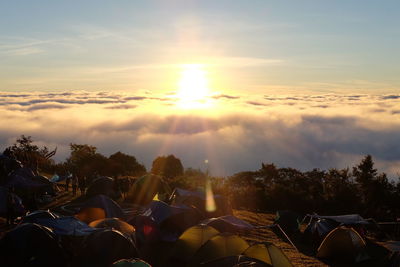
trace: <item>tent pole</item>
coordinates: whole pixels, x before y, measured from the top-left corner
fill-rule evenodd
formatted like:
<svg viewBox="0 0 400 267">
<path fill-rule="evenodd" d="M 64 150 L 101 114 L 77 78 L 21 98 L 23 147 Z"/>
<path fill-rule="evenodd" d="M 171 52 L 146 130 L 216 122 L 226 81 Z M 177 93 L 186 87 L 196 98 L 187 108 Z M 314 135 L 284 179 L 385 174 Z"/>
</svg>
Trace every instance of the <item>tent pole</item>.
<svg viewBox="0 0 400 267">
<path fill-rule="evenodd" d="M 299 251 L 297 248 L 288 236 L 283 230 L 280 226 L 279 224 L 275 224 L 286 238 L 290 243 L 296 250 L 298 253 Z"/>
</svg>

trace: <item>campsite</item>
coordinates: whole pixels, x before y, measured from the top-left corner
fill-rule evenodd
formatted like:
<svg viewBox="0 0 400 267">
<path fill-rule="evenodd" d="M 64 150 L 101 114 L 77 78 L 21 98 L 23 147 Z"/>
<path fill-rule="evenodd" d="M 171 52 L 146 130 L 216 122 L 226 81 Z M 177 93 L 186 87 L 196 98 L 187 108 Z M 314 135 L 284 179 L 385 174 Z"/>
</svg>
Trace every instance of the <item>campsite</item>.
<svg viewBox="0 0 400 267">
<path fill-rule="evenodd" d="M 93 177 L 85 187 L 78 188 L 79 179 L 73 176 L 82 172 L 76 168 L 82 160 L 87 164 L 89 159 L 96 161 L 98 156 L 75 159 L 74 165 L 68 168 L 76 171 L 56 174 L 49 178 L 38 173 L 38 169 L 45 169 L 50 157 L 36 152 L 26 152 L 16 144 L 14 148 L 5 151 L 0 158 L 2 174 L 0 191 L 1 205 L 0 263 L 4 266 L 212 266 L 274 266 L 279 267 L 302 266 L 399 266 L 398 222 L 379 223 L 377 218 L 364 218 L 359 214 L 346 214 L 320 215 L 306 207 L 300 210 L 278 210 L 274 212 L 253 208 L 245 201 L 230 196 L 219 189 L 215 179 L 205 174 L 190 181 L 197 184 L 197 190 L 190 186 L 184 176 L 171 174 L 180 161 L 172 156 L 164 157 L 163 176 L 156 167 L 150 173 L 143 173 L 139 176 L 120 176 L 110 177 L 97 173 L 97 164 L 91 164 L 92 169 L 86 169 L 87 175 L 92 173 Z M 251 192 L 246 184 L 248 190 L 240 193 L 237 186 L 231 189 L 242 194 Z M 76 145 L 72 146 L 72 155 L 77 154 Z M 27 139 L 32 147 L 31 138 L 21 138 L 17 143 Z M 360 166 L 371 160 L 367 156 Z M 271 166 L 263 165 L 264 170 Z M 40 162 L 39 166 L 31 162 Z M 53 168 L 58 167 L 50 162 Z"/>
</svg>

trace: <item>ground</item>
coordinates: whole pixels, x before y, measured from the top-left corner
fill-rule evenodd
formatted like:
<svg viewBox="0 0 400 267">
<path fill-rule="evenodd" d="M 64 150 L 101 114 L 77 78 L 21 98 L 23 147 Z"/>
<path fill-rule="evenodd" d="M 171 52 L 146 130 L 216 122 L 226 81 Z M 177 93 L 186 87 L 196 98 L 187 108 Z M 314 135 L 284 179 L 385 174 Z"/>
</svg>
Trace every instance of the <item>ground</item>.
<svg viewBox="0 0 400 267">
<path fill-rule="evenodd" d="M 246 241 L 255 242 L 268 242 L 272 243 L 281 249 L 288 257 L 294 266 L 308 266 L 312 267 L 319 266 L 329 266 L 324 263 L 313 257 L 304 254 L 300 252 L 289 243 L 284 241 L 279 237 L 269 228 L 265 228 L 263 229 L 257 229 L 243 235 L 242 236 Z M 273 220 L 276 214 L 260 213 L 242 210 L 234 210 L 234 214 L 235 216 L 248 222 L 255 226 L 265 226 L 273 224 Z M 305 247 L 301 247 L 301 252 L 308 249 Z M 293 240 L 295 245 L 299 246 L 299 244 Z"/>
</svg>

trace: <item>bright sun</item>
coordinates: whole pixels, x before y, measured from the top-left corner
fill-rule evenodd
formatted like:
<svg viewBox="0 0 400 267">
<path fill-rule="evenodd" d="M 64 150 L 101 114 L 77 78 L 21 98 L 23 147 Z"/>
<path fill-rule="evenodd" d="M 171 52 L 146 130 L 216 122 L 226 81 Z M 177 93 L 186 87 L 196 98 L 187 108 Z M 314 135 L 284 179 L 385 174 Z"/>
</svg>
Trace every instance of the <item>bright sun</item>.
<svg viewBox="0 0 400 267">
<path fill-rule="evenodd" d="M 196 108 L 208 106 L 207 105 L 209 98 L 210 91 L 208 85 L 207 74 L 204 69 L 204 65 L 198 64 L 187 64 L 182 66 L 181 77 L 179 81 L 179 89 L 177 95 L 178 100 L 179 98 L 179 106 L 189 108 L 197 107 Z"/>
</svg>

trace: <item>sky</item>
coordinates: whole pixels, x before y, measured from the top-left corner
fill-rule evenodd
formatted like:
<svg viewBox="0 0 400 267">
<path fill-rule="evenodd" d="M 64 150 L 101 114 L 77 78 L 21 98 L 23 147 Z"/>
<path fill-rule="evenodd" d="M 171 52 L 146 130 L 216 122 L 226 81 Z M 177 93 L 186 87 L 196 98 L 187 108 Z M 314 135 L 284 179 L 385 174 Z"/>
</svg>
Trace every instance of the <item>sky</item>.
<svg viewBox="0 0 400 267">
<path fill-rule="evenodd" d="M 179 70 L 176 65 L 188 63 L 207 63 L 213 88 L 223 90 L 245 91 L 252 93 L 279 92 L 313 90 L 330 92 L 339 90 L 390 91 L 397 90 L 400 84 L 399 72 L 400 22 L 398 1 L 362 1 L 348 0 L 326 1 L 322 0 L 282 1 L 257 0 L 251 1 L 193 1 L 189 0 L 129 1 L 48 1 L 0 1 L 0 90 L 139 90 L 174 90 Z"/>
<path fill-rule="evenodd" d="M 230 175 L 238 171 L 257 170 L 263 163 L 274 163 L 280 167 L 293 167 L 305 170 L 316 168 L 342 168 L 354 166 L 367 154 L 371 154 L 380 170 L 394 176 L 400 175 L 400 52 L 400 3 L 396 1 L 315 0 L 289 1 L 256 0 L 250 1 L 193 1 L 189 0 L 129 1 L 24 1 L 0 1 L 0 150 L 10 145 L 22 134 L 29 135 L 40 144 L 58 148 L 56 160 L 63 160 L 69 153 L 68 143 L 86 143 L 97 146 L 101 153 L 109 155 L 117 151 L 132 154 L 149 168 L 153 159 L 159 155 L 173 154 L 181 158 L 185 167 L 206 168 L 203 161 L 208 160 L 211 173 L 218 175 Z"/>
</svg>

